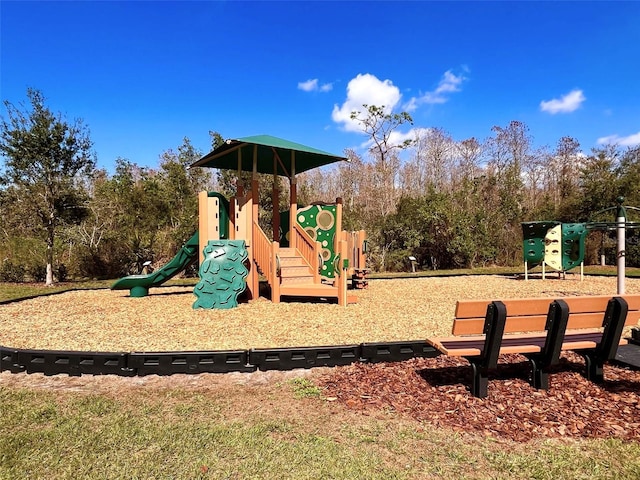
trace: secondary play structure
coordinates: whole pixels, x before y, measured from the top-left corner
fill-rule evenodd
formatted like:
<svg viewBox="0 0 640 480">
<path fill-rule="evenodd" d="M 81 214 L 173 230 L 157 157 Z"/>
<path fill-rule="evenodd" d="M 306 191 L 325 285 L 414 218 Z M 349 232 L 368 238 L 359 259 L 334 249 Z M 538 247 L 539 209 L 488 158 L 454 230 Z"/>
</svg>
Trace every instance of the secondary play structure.
<svg viewBox="0 0 640 480">
<path fill-rule="evenodd" d="M 262 135 L 229 140 L 190 166 L 252 172 L 251 189 L 245 192 L 243 186 L 238 184 L 236 195 L 229 200 L 216 192 L 200 192 L 198 199 L 199 209 L 199 229 L 167 265 L 148 275 L 132 275 L 118 280 L 111 289 L 129 289 L 132 298 L 148 295 L 148 289 L 162 284 L 192 263 L 198 261 L 200 281 L 193 291 L 198 298 L 193 308 L 230 308 L 237 305 L 238 297 L 243 292 L 250 298 L 258 298 L 260 275 L 267 282 L 272 302 L 277 303 L 288 297 L 309 297 L 335 299 L 342 306 L 356 300 L 347 294 L 348 280 L 356 288 L 366 287 L 366 237 L 364 231 L 350 232 L 342 230 L 342 205 L 339 199 L 333 204 L 315 204 L 298 209 L 296 175 L 308 170 L 348 159 L 272 136 Z M 273 215 L 270 236 L 258 224 L 258 173 L 289 178 L 290 199 L 288 212 Z M 279 191 L 274 180 L 273 211 L 278 212 Z"/>
<path fill-rule="evenodd" d="M 538 222 L 522 222 L 523 234 L 523 247 L 525 270 L 525 279 L 528 279 L 528 271 L 541 264 L 543 280 L 546 273 L 546 266 L 554 270 L 563 273 L 572 269 L 579 265 L 581 270 L 581 278 L 583 274 L 585 247 L 585 241 L 588 231 L 585 223 L 565 223 L 550 221 L 542 221 Z"/>
<path fill-rule="evenodd" d="M 640 211 L 637 207 L 623 205 L 624 197 L 617 197 L 617 206 L 609 207 L 598 212 L 592 217 L 597 218 L 604 213 L 616 210 L 615 222 L 596 220 L 584 223 L 564 223 L 553 221 L 523 222 L 523 252 L 525 277 L 527 281 L 529 270 L 539 265 L 542 267 L 542 276 L 544 280 L 547 266 L 563 275 L 563 274 L 579 265 L 582 280 L 583 272 L 585 249 L 585 240 L 590 230 L 616 231 L 617 237 L 617 294 L 625 294 L 626 242 L 626 229 L 640 229 L 640 222 L 629 221 L 627 217 L 627 210 Z"/>
</svg>

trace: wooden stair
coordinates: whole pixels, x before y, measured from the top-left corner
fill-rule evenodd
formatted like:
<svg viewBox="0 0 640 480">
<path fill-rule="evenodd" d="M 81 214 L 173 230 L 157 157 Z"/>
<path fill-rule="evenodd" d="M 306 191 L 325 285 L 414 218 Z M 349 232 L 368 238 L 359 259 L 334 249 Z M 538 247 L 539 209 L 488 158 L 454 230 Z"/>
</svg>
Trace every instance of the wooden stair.
<svg viewBox="0 0 640 480">
<path fill-rule="evenodd" d="M 314 272 L 311 271 L 311 267 L 306 261 L 295 249 L 289 248 L 280 248 L 278 254 L 280 261 L 280 267 L 281 287 L 288 285 L 314 284 Z"/>
<path fill-rule="evenodd" d="M 337 286 L 314 282 L 314 274 L 310 266 L 302 256 L 295 249 L 289 248 L 280 248 L 278 254 L 280 261 L 280 296 L 306 297 L 327 298 L 338 298 L 339 294 Z M 356 303 L 357 298 L 351 298 L 349 303 Z"/>
</svg>

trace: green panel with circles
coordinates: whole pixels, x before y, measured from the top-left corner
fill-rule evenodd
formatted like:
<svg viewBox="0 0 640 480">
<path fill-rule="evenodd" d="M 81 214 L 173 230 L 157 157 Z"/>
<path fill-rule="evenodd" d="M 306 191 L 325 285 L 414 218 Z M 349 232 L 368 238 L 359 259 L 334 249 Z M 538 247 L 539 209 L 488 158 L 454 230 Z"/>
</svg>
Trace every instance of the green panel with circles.
<svg viewBox="0 0 640 480">
<path fill-rule="evenodd" d="M 328 280 L 335 278 L 335 269 L 334 265 L 336 257 L 334 249 L 334 244 L 336 232 L 336 219 L 337 205 L 312 205 L 307 207 L 302 208 L 297 211 L 297 220 L 299 224 L 311 238 L 320 243 L 321 247 L 322 264 L 320 268 L 320 274 L 323 279 Z"/>
</svg>

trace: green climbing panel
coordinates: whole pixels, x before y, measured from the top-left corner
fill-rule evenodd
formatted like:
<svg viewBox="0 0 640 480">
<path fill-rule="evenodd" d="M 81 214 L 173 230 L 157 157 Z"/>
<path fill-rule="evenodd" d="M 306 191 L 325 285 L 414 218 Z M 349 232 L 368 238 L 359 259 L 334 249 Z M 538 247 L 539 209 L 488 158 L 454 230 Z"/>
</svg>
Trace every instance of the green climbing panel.
<svg viewBox="0 0 640 480">
<path fill-rule="evenodd" d="M 200 280 L 194 289 L 194 294 L 198 297 L 192 308 L 221 309 L 235 308 L 238 304 L 237 298 L 246 288 L 246 280 L 248 271 L 245 265 L 248 258 L 248 254 L 244 240 L 213 240 L 208 242 L 204 250 L 204 260 L 200 266 L 199 272 Z"/>
<path fill-rule="evenodd" d="M 585 251 L 585 239 L 588 232 L 584 223 L 574 223 L 570 224 L 562 224 L 562 267 L 565 272 L 581 264 L 584 259 Z"/>
<path fill-rule="evenodd" d="M 545 238 L 547 231 L 561 224 L 558 222 L 544 221 L 538 222 L 530 222 L 522 223 L 523 233 L 523 248 L 524 260 L 530 268 L 534 267 L 541 264 L 545 258 Z"/>
<path fill-rule="evenodd" d="M 337 258 L 336 253 L 334 248 L 337 224 L 336 220 L 337 210 L 337 205 L 313 205 L 297 210 L 297 219 L 298 223 L 312 239 L 321 243 L 321 250 L 322 262 L 320 274 L 323 279 L 331 281 L 336 276 Z M 281 229 L 284 234 L 281 233 L 280 246 L 285 247 L 289 245 L 288 233 L 289 229 L 289 211 L 281 213 Z"/>
<path fill-rule="evenodd" d="M 310 237 L 321 244 L 321 250 L 322 264 L 320 267 L 320 275 L 323 280 L 332 280 L 336 274 L 336 253 L 334 248 L 337 224 L 336 220 L 337 212 L 337 205 L 311 205 L 297 211 L 297 221 L 303 228 Z"/>
<path fill-rule="evenodd" d="M 556 271 L 568 271 L 583 263 L 585 252 L 585 239 L 588 232 L 584 223 L 574 223 L 568 224 L 551 221 L 542 221 L 540 222 L 530 222 L 522 223 L 523 233 L 523 256 L 529 270 L 543 263 Z"/>
</svg>

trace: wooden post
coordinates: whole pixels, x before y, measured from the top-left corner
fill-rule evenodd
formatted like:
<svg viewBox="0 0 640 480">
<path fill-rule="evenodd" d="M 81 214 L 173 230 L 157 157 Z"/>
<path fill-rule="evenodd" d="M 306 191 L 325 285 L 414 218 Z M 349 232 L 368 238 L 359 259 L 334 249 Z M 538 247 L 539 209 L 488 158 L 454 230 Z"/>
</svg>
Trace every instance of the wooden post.
<svg viewBox="0 0 640 480">
<path fill-rule="evenodd" d="M 217 240 L 220 238 L 219 217 L 219 199 L 216 197 L 209 197 L 207 191 L 201 191 L 198 195 L 199 219 L 198 217 L 199 239 L 199 264 L 204 260 L 203 251 L 209 240 Z"/>
<path fill-rule="evenodd" d="M 348 263 L 347 250 L 347 242 L 341 239 L 338 244 L 338 250 L 340 257 L 340 263 L 338 266 L 339 271 L 338 284 L 338 304 L 341 306 L 347 306 L 348 301 L 347 292 L 347 272 L 348 268 L 345 268 L 345 259 Z"/>
<path fill-rule="evenodd" d="M 244 190 L 243 186 L 241 182 L 242 164 L 242 148 L 238 148 L 237 164 L 237 168 L 236 191 L 236 196 L 241 198 L 244 194 Z"/>
<path fill-rule="evenodd" d="M 290 190 L 290 221 L 289 228 L 290 232 L 289 237 L 290 237 L 289 242 L 291 248 L 296 248 L 296 237 L 293 230 L 294 228 L 295 222 L 297 222 L 297 184 L 295 172 L 295 152 L 291 150 L 291 155 Z"/>
<path fill-rule="evenodd" d="M 273 241 L 279 242 L 280 217 L 279 214 L 279 191 L 278 186 L 277 163 L 277 159 L 274 154 L 273 163 L 273 171 L 274 169 L 273 178 L 272 203 L 273 211 L 272 221 L 273 233 Z"/>
<path fill-rule="evenodd" d="M 279 244 L 276 242 L 272 242 L 271 257 L 271 263 L 270 265 L 272 282 L 271 283 L 271 301 L 274 303 L 280 303 L 280 278 L 278 275 L 277 255 Z"/>
</svg>

